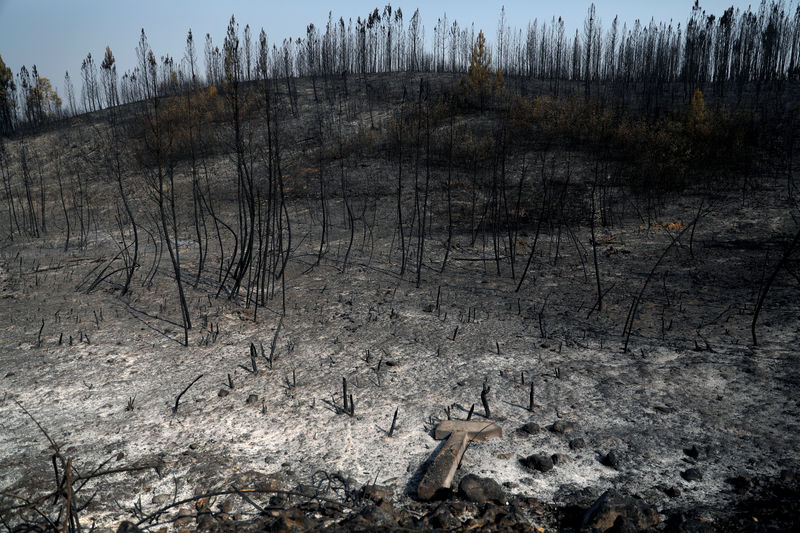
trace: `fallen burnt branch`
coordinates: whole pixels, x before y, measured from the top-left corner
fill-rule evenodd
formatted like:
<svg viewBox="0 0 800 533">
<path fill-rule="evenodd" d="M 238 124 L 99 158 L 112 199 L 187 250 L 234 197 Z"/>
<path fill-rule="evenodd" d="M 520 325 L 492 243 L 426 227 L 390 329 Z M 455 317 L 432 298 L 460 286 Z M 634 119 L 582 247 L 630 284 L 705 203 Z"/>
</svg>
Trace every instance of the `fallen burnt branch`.
<svg viewBox="0 0 800 533">
<path fill-rule="evenodd" d="M 46 531 L 79 532 L 82 528 L 79 516 L 95 498 L 97 490 L 82 503 L 76 497 L 89 481 L 108 475 L 157 468 L 157 465 L 145 464 L 137 464 L 125 467 L 103 469 L 112 458 L 107 459 L 87 474 L 81 474 L 74 466 L 74 458 L 64 456 L 61 451 L 61 446 L 56 442 L 39 422 L 20 402 L 15 400 L 16 404 L 33 422 L 49 442 L 54 452 L 51 458 L 54 471 L 54 489 L 33 499 L 8 491 L 0 491 L 0 497 L 16 500 L 22 503 L 0 508 L 0 520 L 10 531 L 8 516 L 14 514 L 24 518 L 25 511 L 30 511 L 43 520 Z M 28 529 L 41 530 L 40 526 L 32 524 L 24 524 Z M 49 511 L 43 508 L 52 500 Z M 50 518 L 56 513 L 56 519 Z"/>
<path fill-rule="evenodd" d="M 317 502 L 329 504 L 342 509 L 347 506 L 340 501 L 323 497 L 318 494 L 310 495 L 301 492 L 276 489 L 240 488 L 232 486 L 231 489 L 227 489 L 202 493 L 191 497 L 175 501 L 159 508 L 155 511 L 143 517 L 134 524 L 138 527 L 144 524 L 148 524 L 152 525 L 162 515 L 168 511 L 186 504 L 221 496 L 232 495 L 240 496 L 260 510 L 266 510 L 266 507 L 255 504 L 252 499 L 246 494 L 266 494 L 286 496 L 292 496 Z M 283 509 L 286 507 L 275 507 L 279 509 Z"/>
</svg>

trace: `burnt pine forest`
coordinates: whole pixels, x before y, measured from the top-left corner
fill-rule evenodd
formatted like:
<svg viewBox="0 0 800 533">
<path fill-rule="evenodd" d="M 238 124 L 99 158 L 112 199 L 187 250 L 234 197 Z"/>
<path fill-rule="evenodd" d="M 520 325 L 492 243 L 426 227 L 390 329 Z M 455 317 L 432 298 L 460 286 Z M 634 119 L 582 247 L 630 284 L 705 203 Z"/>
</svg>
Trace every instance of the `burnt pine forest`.
<svg viewBox="0 0 800 533">
<path fill-rule="evenodd" d="M 0 328 L 0 420 L 0 524 L 70 531 L 127 519 L 143 528 L 167 519 L 183 505 L 202 510 L 200 493 L 229 498 L 251 515 L 327 501 L 353 509 L 365 501 L 354 485 L 391 485 L 396 502 L 413 497 L 427 458 L 438 443 L 428 433 L 441 419 L 480 419 L 506 425 L 504 439 L 471 444 L 460 469 L 497 477 L 509 497 L 529 494 L 549 510 L 535 520 L 520 509 L 514 522 L 568 530 L 595 519 L 588 500 L 576 521 L 555 510 L 566 486 L 627 487 L 638 494 L 665 485 L 647 500 L 656 518 L 637 526 L 663 528 L 673 509 L 694 509 L 722 531 L 748 513 L 780 528 L 796 522 L 754 497 L 774 503 L 796 487 L 799 370 L 797 348 L 800 313 L 800 194 L 795 177 L 800 117 L 800 6 L 780 0 L 765 0 L 756 7 L 711 14 L 695 3 L 684 22 L 599 20 L 593 4 L 573 34 L 560 17 L 513 26 L 501 10 L 495 29 L 440 17 L 433 26 L 388 5 L 355 20 L 330 16 L 325 27 L 308 26 L 305 35 L 278 40 L 231 17 L 222 43 L 189 31 L 177 56 L 150 49 L 144 28 L 136 40 L 136 66 L 120 74 L 111 48 L 64 75 L 61 91 L 33 65 L 13 73 L 0 58 Z M 526 455 L 536 450 L 513 427 L 533 421 L 544 427 L 558 420 L 575 425 L 546 432 L 548 449 L 569 457 L 548 474 Z M 311 498 L 292 488 L 270 505 L 270 491 L 241 493 L 268 482 L 224 477 L 240 462 L 315 488 Z M 223 465 L 213 476 L 173 450 L 179 430 Z M 397 510 L 397 527 L 446 527 L 406 516 Z M 252 426 L 217 426 L 243 408 Z M 108 494 L 126 479 L 136 479 L 136 494 Z M 113 436 L 133 429 L 144 436 L 121 445 Z M 147 491 L 169 493 L 169 499 L 153 505 Z M 38 442 L 24 453 L 24 438 Z"/>
</svg>

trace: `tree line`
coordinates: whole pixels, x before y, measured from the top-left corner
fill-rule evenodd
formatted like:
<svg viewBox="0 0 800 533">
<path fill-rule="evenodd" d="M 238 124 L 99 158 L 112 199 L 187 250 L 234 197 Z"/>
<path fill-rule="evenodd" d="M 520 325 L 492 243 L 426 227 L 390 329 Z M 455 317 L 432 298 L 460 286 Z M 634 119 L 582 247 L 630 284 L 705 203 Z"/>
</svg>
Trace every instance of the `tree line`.
<svg viewBox="0 0 800 533">
<path fill-rule="evenodd" d="M 705 12 L 697 0 L 685 24 L 651 20 L 647 23 L 637 20 L 630 27 L 616 17 L 605 27 L 591 4 L 581 29 L 567 36 L 565 20 L 559 17 L 548 21 L 532 20 L 523 29 L 510 26 L 501 10 L 494 42 L 485 44 L 494 69 L 511 76 L 546 81 L 550 91 L 557 95 L 566 82 L 579 82 L 588 96 L 594 91 L 623 95 L 633 90 L 655 94 L 674 84 L 682 84 L 684 100 L 697 88 L 710 88 L 720 97 L 733 90 L 740 101 L 750 83 L 758 90 L 800 78 L 800 8 L 781 0 L 763 0 L 755 10 L 729 8 L 719 16 Z M 270 77 L 329 77 L 353 74 L 417 71 L 466 73 L 477 37 L 474 23 L 466 27 L 444 16 L 436 20 L 429 46 L 418 9 L 409 19 L 389 5 L 354 20 L 329 16 L 324 29 L 309 23 L 306 35 L 270 44 L 266 53 L 266 71 Z M 64 74 L 65 101 L 53 90 L 51 80 L 40 75 L 35 66 L 15 74 L 0 60 L 0 127 L 6 136 L 21 126 L 35 126 L 48 119 L 92 111 L 148 98 L 146 67 L 140 63 L 119 77 L 112 51 L 107 47 L 99 66 L 90 52 L 81 63 L 79 95 L 68 72 Z M 163 74 L 159 82 L 163 93 L 173 94 L 195 85 L 217 86 L 225 81 L 225 51 L 206 33 L 204 43 L 204 70 L 191 65 L 199 58 L 175 58 L 167 54 L 156 59 Z M 244 30 L 241 46 L 243 82 L 256 79 L 260 41 L 247 25 Z"/>
</svg>

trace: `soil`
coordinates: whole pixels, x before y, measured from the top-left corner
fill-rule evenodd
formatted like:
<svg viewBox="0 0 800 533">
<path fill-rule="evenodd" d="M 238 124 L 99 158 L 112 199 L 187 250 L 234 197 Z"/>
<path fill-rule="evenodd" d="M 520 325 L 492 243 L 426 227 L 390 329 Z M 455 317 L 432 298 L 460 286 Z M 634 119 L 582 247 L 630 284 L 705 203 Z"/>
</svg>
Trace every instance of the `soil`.
<svg viewBox="0 0 800 533">
<path fill-rule="evenodd" d="M 271 527 L 293 509 L 314 519 L 298 528 L 379 528 L 381 505 L 361 495 L 362 486 L 386 486 L 389 513 L 399 528 L 459 527 L 495 508 L 514 515 L 506 525 L 539 529 L 577 528 L 591 504 L 610 488 L 636 497 L 658 513 L 658 530 L 689 522 L 717 529 L 797 526 L 797 517 L 765 511 L 798 495 L 792 472 L 800 471 L 800 380 L 797 263 L 794 259 L 773 284 L 757 324 L 759 343 L 753 345 L 750 327 L 760 286 L 797 230 L 785 177 L 775 175 L 725 176 L 726 185 L 690 188 L 654 201 L 609 185 L 608 223 L 595 228 L 603 301 L 599 311 L 589 222 L 585 215 L 592 176 L 588 155 L 566 147 L 516 154 L 507 169 L 518 181 L 525 160 L 538 173 L 537 159 L 568 192 L 573 211 L 545 223 L 536 239 L 536 185 L 528 181 L 531 220 L 520 229 L 513 278 L 507 242 L 496 264 L 490 228 L 473 234 L 463 218 L 455 230 L 445 270 L 441 271 L 447 240 L 447 215 L 442 178 L 447 168 L 437 166 L 430 205 L 432 221 L 417 288 L 415 254 L 402 277 L 396 230 L 396 161 L 391 154 L 360 152 L 326 164 L 334 190 L 343 166 L 356 212 L 354 244 L 345 261 L 350 235 L 339 192 L 332 192 L 329 211 L 334 223 L 324 259 L 315 266 L 320 229 L 311 151 L 293 143 L 289 133 L 285 157 L 293 246 L 285 281 L 267 307 L 257 310 L 216 294 L 217 274 L 212 262 L 196 287 L 187 288 L 193 325 L 185 348 L 173 276 L 165 258 L 151 283 L 144 282 L 154 249 L 146 248 L 133 291 L 122 297 L 112 280 L 87 293 L 85 282 L 118 251 L 118 230 L 104 196 L 116 184 L 91 180 L 97 217 L 84 245 L 64 250 L 64 226 L 55 202 L 47 234 L 3 240 L 0 252 L 0 509 L 6 527 L 42 521 L 35 513 L 8 509 L 54 491 L 53 442 L 80 474 L 97 473 L 77 494 L 82 525 L 110 532 L 126 519 L 146 528 L 202 528 L 197 513 L 203 505 L 230 518 L 237 529 Z M 499 482 L 512 504 L 461 509 L 462 499 L 422 504 L 415 500 L 416 485 L 441 443 L 431 436 L 439 420 L 484 417 L 481 393 L 488 384 L 491 419 L 503 429 L 502 438 L 469 444 L 453 486 L 469 473 Z M 49 144 L 63 142 L 81 152 L 96 130 L 88 116 L 65 131 L 53 131 L 5 142 L 13 164 L 21 142 L 43 155 Z M 198 255 L 188 211 L 182 215 L 184 268 L 191 283 Z M 300 80 L 300 118 L 286 117 L 288 131 L 300 131 L 314 104 L 309 81 Z M 388 129 L 399 84 L 372 110 L 378 133 Z M 234 179 L 231 158 L 220 154 L 208 162 L 220 187 Z M 469 212 L 469 171 L 457 170 L 456 212 Z M 624 327 L 631 305 L 647 279 L 625 351 Z M 544 456 L 556 465 L 542 473 L 523 464 L 532 455 Z M 408 171 L 404 206 L 409 217 L 414 205 L 412 172 Z M 370 128 L 369 112 L 359 107 L 352 128 Z M 236 217 L 234 198 L 219 197 L 224 216 Z M 519 293 L 520 273 L 536 240 L 536 250 Z M 341 390 L 345 378 L 354 412 L 345 412 Z M 671 246 L 651 278 L 647 276 L 666 247 Z M 142 193 L 137 209 L 151 209 Z M 7 235 L 6 204 L 0 214 Z"/>
</svg>

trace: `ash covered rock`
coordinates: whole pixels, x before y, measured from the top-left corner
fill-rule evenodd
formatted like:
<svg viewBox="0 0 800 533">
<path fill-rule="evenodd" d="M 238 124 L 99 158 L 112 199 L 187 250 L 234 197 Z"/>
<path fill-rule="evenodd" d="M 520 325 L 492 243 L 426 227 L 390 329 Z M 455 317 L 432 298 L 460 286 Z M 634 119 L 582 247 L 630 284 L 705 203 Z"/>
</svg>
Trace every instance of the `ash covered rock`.
<svg viewBox="0 0 800 533">
<path fill-rule="evenodd" d="M 567 463 L 569 461 L 569 457 L 567 455 L 559 453 L 556 453 L 551 456 L 551 459 L 554 466 L 562 465 Z"/>
<path fill-rule="evenodd" d="M 533 454 L 520 460 L 520 462 L 524 467 L 541 472 L 547 472 L 553 469 L 554 465 L 552 457 L 544 454 Z"/>
<path fill-rule="evenodd" d="M 364 498 L 373 502 L 378 505 L 379 505 L 385 501 L 390 501 L 393 493 L 392 487 L 377 485 L 368 485 L 363 488 L 362 493 Z"/>
<path fill-rule="evenodd" d="M 574 432 L 575 428 L 575 424 L 572 422 L 564 420 L 558 420 L 549 427 L 550 431 L 559 434 L 566 435 Z"/>
<path fill-rule="evenodd" d="M 585 513 L 582 524 L 582 528 L 606 531 L 613 527 L 617 527 L 621 531 L 637 531 L 657 526 L 659 522 L 659 514 L 657 509 L 642 500 L 625 494 L 615 489 L 610 489 L 604 493 Z M 618 523 L 619 518 L 623 520 Z"/>
<path fill-rule="evenodd" d="M 461 522 L 452 511 L 449 505 L 442 503 L 426 516 L 426 520 L 431 527 L 438 529 L 455 529 L 460 527 Z"/>
<path fill-rule="evenodd" d="M 699 469 L 695 468 L 690 468 L 681 472 L 680 474 L 683 479 L 690 482 L 701 481 L 703 478 L 703 474 Z"/>
<path fill-rule="evenodd" d="M 538 433 L 541 431 L 541 427 L 537 423 L 533 422 L 528 422 L 522 426 L 517 429 L 517 433 L 524 435 L 533 435 Z"/>
<path fill-rule="evenodd" d="M 585 440 L 582 438 L 575 438 L 570 441 L 569 444 L 570 449 L 574 450 L 583 449 L 586 445 Z"/>
<path fill-rule="evenodd" d="M 612 450 L 608 452 L 608 453 L 601 457 L 600 461 L 603 465 L 613 469 L 618 470 L 620 466 L 620 459 L 616 452 Z"/>
<path fill-rule="evenodd" d="M 506 500 L 504 492 L 501 486 L 494 479 L 478 476 L 473 474 L 469 474 L 463 478 L 459 484 L 459 493 L 465 500 L 478 503 L 493 502 L 502 504 Z"/>
</svg>

